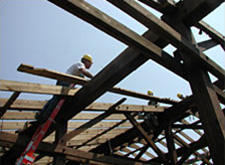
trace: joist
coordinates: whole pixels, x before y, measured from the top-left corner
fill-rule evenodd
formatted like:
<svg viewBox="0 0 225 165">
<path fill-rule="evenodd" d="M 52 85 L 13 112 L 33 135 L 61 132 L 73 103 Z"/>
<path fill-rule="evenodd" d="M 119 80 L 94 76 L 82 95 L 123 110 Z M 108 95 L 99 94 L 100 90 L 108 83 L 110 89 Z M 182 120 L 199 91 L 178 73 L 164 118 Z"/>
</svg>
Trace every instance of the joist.
<svg viewBox="0 0 225 165">
<path fill-rule="evenodd" d="M 12 129 L 15 130 L 19 129 L 23 129 L 23 128 L 25 124 L 25 122 L 10 122 L 4 121 L 4 123 L 2 125 L 2 129 L 4 130 L 8 130 Z M 100 122 L 93 126 L 93 128 L 99 128 L 103 127 L 108 128 L 115 124 L 120 123 L 118 122 L 113 121 L 115 122 L 110 121 L 112 122 Z M 81 122 L 69 122 L 68 128 L 70 129 L 74 129 L 77 128 L 86 123 L 87 122 L 83 122 L 79 121 Z M 131 127 L 131 124 L 128 122 L 122 124 L 118 127 Z"/>
<path fill-rule="evenodd" d="M 142 105 L 126 104 L 121 104 L 123 105 L 119 105 L 115 108 L 116 112 L 116 113 L 123 112 L 164 112 L 164 110 L 168 107 L 158 106 L 159 107 L 153 106 Z M 19 110 L 24 110 L 28 109 L 33 110 L 38 110 L 40 111 L 46 103 L 46 101 L 42 101 L 26 100 L 17 100 L 12 104 L 10 109 Z M 110 108 L 113 104 L 111 103 L 101 103 L 95 102 L 91 104 L 84 109 L 86 111 L 105 111 Z M 0 107 L 4 106 L 2 105 L 8 100 L 4 99 L 0 99 L 1 103 L 0 102 Z"/>
<path fill-rule="evenodd" d="M 6 112 L 4 116 L 0 119 L 7 120 L 34 120 L 35 118 L 35 116 L 36 112 L 29 112 L 21 111 L 23 112 L 15 111 L 9 111 L 7 112 Z M 88 113 L 80 113 L 72 118 L 72 120 L 90 120 L 100 115 L 97 113 L 90 112 Z M 106 118 L 106 120 L 123 120 L 125 119 L 124 115 L 120 114 L 114 114 Z"/>
</svg>

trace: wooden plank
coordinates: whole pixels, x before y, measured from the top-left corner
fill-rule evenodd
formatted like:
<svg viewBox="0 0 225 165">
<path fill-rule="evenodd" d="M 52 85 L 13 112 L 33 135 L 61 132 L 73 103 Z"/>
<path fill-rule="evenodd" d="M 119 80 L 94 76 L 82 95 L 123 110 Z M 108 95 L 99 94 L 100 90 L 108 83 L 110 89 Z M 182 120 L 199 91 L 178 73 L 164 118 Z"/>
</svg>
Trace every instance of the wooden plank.
<svg viewBox="0 0 225 165">
<path fill-rule="evenodd" d="M 136 165 L 143 164 L 137 161 L 135 162 L 131 160 L 126 160 L 121 158 L 117 158 L 108 156 L 105 156 L 89 152 L 85 152 L 83 151 L 77 150 L 67 147 L 60 145 L 55 145 L 44 142 L 43 142 L 38 146 L 37 151 L 38 152 L 43 152 L 50 155 L 53 154 L 63 154 L 69 156 L 71 156 L 71 158 L 66 157 L 68 158 L 67 159 L 73 160 L 73 157 L 77 157 L 79 158 L 86 159 L 87 163 L 90 159 L 91 160 L 99 162 L 107 163 L 120 164 L 120 163 L 127 164 L 134 164 Z M 1 132 L 0 141 L 0 145 L 7 145 L 8 147 L 12 147 L 16 141 L 20 141 L 19 142 L 17 146 L 17 149 L 19 149 L 23 146 L 28 142 L 28 139 L 26 138 L 21 138 L 19 139 L 17 135 L 10 134 L 3 132 Z"/>
<path fill-rule="evenodd" d="M 21 111 L 23 112 L 17 111 L 9 111 L 7 112 L 6 112 L 4 116 L 1 118 L 4 120 L 34 120 L 35 118 L 35 116 L 36 112 L 29 112 Z M 72 118 L 72 120 L 89 120 L 94 118 L 100 115 L 101 114 L 95 113 L 90 112 L 88 113 L 80 113 Z M 112 115 L 106 118 L 105 120 L 122 120 L 127 119 L 123 116 L 125 115 L 119 114 L 112 114 Z"/>
<path fill-rule="evenodd" d="M 34 66 L 22 63 L 17 69 L 18 71 L 22 72 L 29 73 L 37 75 L 54 79 L 61 81 L 64 81 L 73 83 L 83 85 L 88 82 L 88 80 L 84 78 L 77 76 L 60 72 L 56 71 L 48 70 L 50 69 L 40 68 L 34 68 Z"/>
<path fill-rule="evenodd" d="M 34 120 L 35 118 L 35 116 L 36 112 L 27 112 L 21 111 L 23 112 L 17 111 L 9 111 L 7 112 L 6 112 L 4 116 L 1 118 L 4 120 Z M 88 113 L 80 113 L 73 117 L 72 120 L 90 120 L 100 115 L 101 114 L 95 113 L 90 112 Z M 125 115 L 119 114 L 112 114 L 112 115 L 106 118 L 105 120 L 122 120 L 127 119 L 123 116 Z"/>
<path fill-rule="evenodd" d="M 4 123 L 2 125 L 2 129 L 4 130 L 8 130 L 12 129 L 15 130 L 19 129 L 23 129 L 23 128 L 25 124 L 25 122 L 8 122 L 4 121 Z M 100 122 L 93 126 L 93 128 L 99 128 L 103 127 L 106 128 L 110 128 L 111 126 L 116 124 L 120 122 Z M 69 122 L 68 128 L 70 129 L 74 129 L 77 128 L 86 123 L 87 122 Z M 128 122 L 122 124 L 118 127 L 131 127 L 131 124 Z"/>
<path fill-rule="evenodd" d="M 225 36 L 224 36 L 216 30 L 210 26 L 210 25 L 205 22 L 201 20 L 201 21 L 198 22 L 195 26 L 203 31 L 207 34 L 215 41 L 219 43 L 221 47 L 225 50 Z"/>
<path fill-rule="evenodd" d="M 225 82 L 224 80 L 225 78 L 225 72 L 223 68 L 218 65 L 208 57 L 204 54 L 200 52 L 193 46 L 189 43 L 187 39 L 186 39 L 180 34 L 167 24 L 161 20 L 159 19 L 146 9 L 134 1 L 124 0 L 107 0 L 111 3 L 118 7 L 122 10 L 127 13 L 140 22 L 146 26 L 151 29 L 160 36 L 166 40 L 170 40 L 173 45 L 185 51 L 185 55 L 186 54 L 191 58 L 195 59 L 196 60 L 201 64 L 205 66 L 211 73 L 218 77 L 221 81 Z"/>
<path fill-rule="evenodd" d="M 62 95 L 68 96 L 72 96 L 80 89 L 69 88 L 71 87 L 66 87 L 51 85 L 47 85 L 35 83 L 21 82 L 16 81 L 0 80 L 0 90 L 2 91 L 6 91 L 23 92 L 30 93 L 45 94 Z"/>
<path fill-rule="evenodd" d="M 89 81 L 85 79 L 80 77 L 63 73 L 47 69 L 39 68 L 34 68 L 33 66 L 26 64 L 21 64 L 18 68 L 17 70 L 23 72 L 32 74 L 46 77 L 51 78 L 53 78 L 57 80 L 61 80 L 69 82 L 78 84 L 83 85 Z M 174 104 L 176 103 L 176 101 L 166 98 L 161 98 L 154 96 L 152 96 L 141 93 L 116 87 L 114 87 L 110 89 L 107 91 L 128 96 L 135 97 L 140 99 L 151 100 L 163 103 Z"/>
<path fill-rule="evenodd" d="M 151 140 L 148 135 L 145 131 L 141 126 L 141 125 L 137 123 L 131 115 L 127 113 L 124 113 L 124 114 L 127 118 L 132 124 L 141 134 L 148 144 L 148 145 L 152 147 L 152 148 L 165 163 L 167 162 L 167 158 L 163 155 L 162 151 L 155 145 L 154 141 Z"/>
<path fill-rule="evenodd" d="M 59 142 L 61 143 L 61 142 L 63 143 L 67 141 L 86 130 L 99 122 L 109 116 L 114 112 L 115 112 L 115 108 L 119 105 L 123 103 L 126 99 L 124 98 L 122 99 L 112 106 L 104 113 L 91 120 L 78 128 L 66 134 L 61 138 Z"/>
<path fill-rule="evenodd" d="M 17 98 L 20 94 L 20 92 L 14 92 L 4 105 L 1 109 L 0 107 L 0 118 L 4 115 L 7 110 L 11 105 L 12 103 L 13 105 L 13 103 Z"/>
<path fill-rule="evenodd" d="M 116 108 L 116 113 L 129 112 L 160 112 L 158 113 L 164 112 L 167 107 L 161 106 L 156 107 L 156 106 L 139 105 L 125 104 L 121 104 L 123 105 L 118 105 Z M 26 100 L 21 100 L 19 99 L 14 102 L 9 109 L 24 110 L 42 110 L 43 107 L 46 103 L 46 101 L 42 101 Z M 85 108 L 84 111 L 106 111 L 114 104 L 110 103 L 102 103 L 94 102 Z M 2 107 L 3 106 L 7 99 L 4 99 L 0 98 L 0 107 Z"/>
</svg>

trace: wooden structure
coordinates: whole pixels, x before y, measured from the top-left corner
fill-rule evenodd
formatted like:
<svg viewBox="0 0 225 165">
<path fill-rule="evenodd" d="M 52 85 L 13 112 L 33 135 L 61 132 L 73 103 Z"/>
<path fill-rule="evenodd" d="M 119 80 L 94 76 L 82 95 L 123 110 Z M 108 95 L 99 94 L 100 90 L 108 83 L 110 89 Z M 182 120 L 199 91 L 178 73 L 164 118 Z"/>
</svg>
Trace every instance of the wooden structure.
<svg viewBox="0 0 225 165">
<path fill-rule="evenodd" d="M 1 99 L 1 118 L 16 121 L 2 123 L 2 129 L 0 138 L 1 154 L 1 163 L 6 164 L 13 164 L 25 147 L 37 126 L 36 122 L 26 125 L 24 121 L 34 119 L 34 112 L 42 109 L 45 102 L 32 100 L 18 100 L 17 98 L 21 92 L 62 95 L 69 98 L 57 117 L 56 122 L 50 129 L 45 139 L 37 149 L 37 164 L 112 164 L 189 164 L 199 161 L 205 164 L 213 164 L 222 165 L 225 161 L 225 117 L 220 105 L 225 103 L 224 87 L 225 71 L 202 52 L 219 44 L 224 50 L 225 46 L 224 36 L 223 36 L 201 20 L 225 1 L 219 0 L 184 0 L 177 3 L 171 0 L 141 0 L 137 1 L 127 0 L 106 0 L 131 16 L 149 29 L 143 36 L 139 35 L 89 4 L 82 0 L 48 0 L 76 16 L 86 21 L 129 46 L 126 50 L 110 63 L 97 75 L 90 81 L 62 73 L 45 69 L 36 68 L 23 64 L 18 69 L 19 71 L 55 79 L 68 81 L 83 85 L 80 89 L 67 88 L 58 86 L 0 80 L 0 90 L 14 92 L 9 99 Z M 186 80 L 190 83 L 193 95 L 184 99 L 180 102 L 147 95 L 114 87 L 121 80 L 149 59 L 153 60 Z M 114 104 L 97 103 L 93 102 L 107 91 L 167 104 L 166 107 L 150 105 L 123 105 L 123 99 Z M 208 34 L 211 39 L 201 43 L 196 43 L 191 31 L 193 25 Z M 164 15 L 160 19 L 156 17 L 139 3 L 144 4 L 161 12 Z M 168 43 L 177 48 L 172 56 L 162 50 Z M 149 120 L 138 119 L 139 112 L 151 113 Z M 185 118 L 191 115 L 196 117 L 196 122 L 190 124 Z M 190 129 L 199 137 L 195 139 L 183 130 Z M 210 82 L 209 72 L 217 78 L 217 82 Z M 20 129 L 25 125 L 24 130 L 16 134 L 9 130 Z M 93 113 L 98 110 L 103 113 Z M 123 61 L 123 66 L 118 64 Z M 84 111 L 92 111 L 87 113 Z"/>
</svg>

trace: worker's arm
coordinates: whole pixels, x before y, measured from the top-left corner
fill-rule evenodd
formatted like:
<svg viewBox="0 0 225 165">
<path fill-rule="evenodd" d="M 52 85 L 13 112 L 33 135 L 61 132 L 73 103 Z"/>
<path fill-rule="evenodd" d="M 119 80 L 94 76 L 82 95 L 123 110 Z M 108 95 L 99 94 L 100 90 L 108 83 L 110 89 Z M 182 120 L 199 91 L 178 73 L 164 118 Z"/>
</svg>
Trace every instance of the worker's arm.
<svg viewBox="0 0 225 165">
<path fill-rule="evenodd" d="M 79 70 L 83 73 L 84 76 L 91 78 L 93 78 L 93 75 L 88 71 L 87 70 L 82 68 L 82 69 Z"/>
</svg>

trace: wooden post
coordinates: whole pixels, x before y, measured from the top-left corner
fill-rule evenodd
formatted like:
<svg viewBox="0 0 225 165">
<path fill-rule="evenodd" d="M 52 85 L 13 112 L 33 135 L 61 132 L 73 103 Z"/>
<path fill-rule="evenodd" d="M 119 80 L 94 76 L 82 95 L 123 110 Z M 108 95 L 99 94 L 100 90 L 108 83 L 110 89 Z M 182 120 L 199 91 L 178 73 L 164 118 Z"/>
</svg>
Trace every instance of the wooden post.
<svg viewBox="0 0 225 165">
<path fill-rule="evenodd" d="M 174 137 L 173 139 L 173 134 L 171 126 L 171 122 L 170 124 L 169 122 L 165 129 L 166 138 L 168 151 L 169 155 L 169 158 L 171 162 L 169 163 L 176 164 L 177 160 L 177 153 L 175 148 Z"/>
<path fill-rule="evenodd" d="M 56 143 L 58 143 L 58 142 L 64 135 L 67 131 L 68 122 L 66 120 L 62 120 L 64 121 L 61 121 L 57 123 L 56 124 L 55 140 Z M 65 165 L 65 155 L 55 155 L 54 158 L 53 165 Z M 59 144 L 63 145 L 66 145 L 66 141 L 62 143 Z"/>
<path fill-rule="evenodd" d="M 225 147 L 224 149 L 225 143 L 225 118 L 220 106 L 220 103 L 217 96 L 206 69 L 201 66 L 194 60 L 189 58 L 189 56 L 184 52 L 179 51 L 180 55 L 183 60 L 185 69 L 187 73 L 190 85 L 198 108 L 199 114 L 206 136 L 213 161 L 216 164 L 224 164 L 225 160 Z M 177 19 L 175 23 L 174 15 L 169 17 L 163 17 L 167 22 L 181 33 L 187 39 L 193 44 L 195 43 L 194 39 L 192 35 L 191 29 L 185 25 L 178 19 Z M 216 136 L 216 141 L 215 139 Z"/>
</svg>

